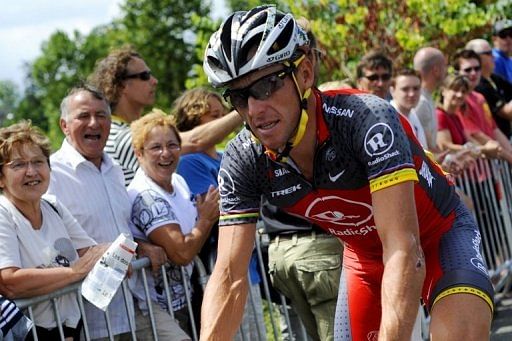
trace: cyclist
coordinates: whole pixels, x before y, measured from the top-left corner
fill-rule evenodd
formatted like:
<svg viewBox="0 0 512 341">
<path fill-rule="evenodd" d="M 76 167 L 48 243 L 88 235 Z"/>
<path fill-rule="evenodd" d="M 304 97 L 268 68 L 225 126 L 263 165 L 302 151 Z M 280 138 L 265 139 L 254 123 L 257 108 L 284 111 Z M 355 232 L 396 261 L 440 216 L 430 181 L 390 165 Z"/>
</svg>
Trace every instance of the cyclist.
<svg viewBox="0 0 512 341">
<path fill-rule="evenodd" d="M 493 306 L 493 289 L 480 251 L 481 237 L 475 222 L 454 192 L 454 188 L 439 167 L 425 155 L 411 128 L 387 102 L 373 95 L 350 90 L 320 92 L 314 88 L 314 72 L 312 62 L 304 56 L 309 52 L 308 38 L 291 14 L 284 14 L 272 6 L 261 6 L 251 10 L 234 12 L 211 37 L 205 53 L 204 68 L 213 86 L 227 86 L 225 96 L 246 122 L 246 126 L 226 148 L 219 173 L 219 188 L 221 199 L 218 257 L 203 300 L 201 338 L 205 340 L 224 340 L 233 336 L 241 318 L 247 290 L 247 267 L 252 249 L 261 196 L 288 213 L 304 218 L 344 240 L 345 247 L 335 326 L 335 339 L 372 340 L 409 340 L 421 295 L 431 312 L 431 334 L 433 339 L 454 340 L 482 340 L 488 338 Z"/>
</svg>

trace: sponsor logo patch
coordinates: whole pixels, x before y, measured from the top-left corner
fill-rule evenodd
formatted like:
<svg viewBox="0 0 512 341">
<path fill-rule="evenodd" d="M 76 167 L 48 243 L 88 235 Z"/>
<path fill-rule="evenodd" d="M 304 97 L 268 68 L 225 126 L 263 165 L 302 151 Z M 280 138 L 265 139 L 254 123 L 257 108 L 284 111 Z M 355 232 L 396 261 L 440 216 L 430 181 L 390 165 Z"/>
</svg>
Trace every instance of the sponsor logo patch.
<svg viewBox="0 0 512 341">
<path fill-rule="evenodd" d="M 394 135 L 392 129 L 387 124 L 383 123 L 376 123 L 368 130 L 365 136 L 364 145 L 366 153 L 370 156 L 382 155 L 383 154 L 390 150 L 393 145 L 394 141 Z"/>
</svg>

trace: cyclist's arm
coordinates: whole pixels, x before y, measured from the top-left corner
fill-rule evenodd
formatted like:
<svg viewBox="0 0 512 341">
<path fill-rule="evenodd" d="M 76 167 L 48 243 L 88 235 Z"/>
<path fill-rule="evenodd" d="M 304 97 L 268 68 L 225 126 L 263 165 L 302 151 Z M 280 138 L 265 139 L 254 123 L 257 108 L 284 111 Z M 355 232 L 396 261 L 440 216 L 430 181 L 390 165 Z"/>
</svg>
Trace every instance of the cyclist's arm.
<svg viewBox="0 0 512 341">
<path fill-rule="evenodd" d="M 218 341 L 232 340 L 242 320 L 248 290 L 247 271 L 255 240 L 255 224 L 223 226 L 219 228 L 218 255 L 214 269 L 206 287 L 201 310 L 201 340 Z"/>
<path fill-rule="evenodd" d="M 240 116 L 236 111 L 233 111 L 228 114 L 220 118 L 207 123 L 200 125 L 189 131 L 180 132 L 180 136 L 182 140 L 181 153 L 184 154 L 203 151 L 221 142 L 235 129 L 242 124 L 242 120 Z"/>
<path fill-rule="evenodd" d="M 384 274 L 382 280 L 381 298 L 382 308 L 382 317 L 379 334 L 379 339 L 386 340 L 410 340 L 412 331 L 416 316 L 423 283 L 425 276 L 425 267 L 423 254 L 419 239 L 419 233 L 414 194 L 414 184 L 411 180 L 403 183 L 373 192 L 372 197 L 375 221 L 383 249 Z"/>
</svg>

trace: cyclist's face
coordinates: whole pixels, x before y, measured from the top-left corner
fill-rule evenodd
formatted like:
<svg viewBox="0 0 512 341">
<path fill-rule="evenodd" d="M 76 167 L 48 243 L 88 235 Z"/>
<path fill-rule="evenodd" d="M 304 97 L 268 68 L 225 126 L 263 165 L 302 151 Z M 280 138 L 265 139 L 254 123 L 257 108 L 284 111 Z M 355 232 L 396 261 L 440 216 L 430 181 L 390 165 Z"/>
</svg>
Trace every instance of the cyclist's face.
<svg viewBox="0 0 512 341">
<path fill-rule="evenodd" d="M 253 134 L 267 147 L 274 150 L 284 147 L 289 138 L 292 136 L 297 124 L 300 112 L 299 99 L 296 87 L 290 74 L 281 75 L 280 71 L 284 68 L 282 65 L 274 65 L 265 69 L 254 72 L 234 82 L 230 88 L 232 90 L 246 89 L 246 93 L 249 93 L 246 106 L 236 108 L 244 120 L 250 127 Z M 268 88 L 267 95 L 262 98 L 258 99 L 251 95 L 251 86 L 255 85 L 259 87 L 263 85 L 258 83 L 267 81 L 272 82 Z M 300 77 L 298 77 L 299 84 L 302 88 Z"/>
</svg>

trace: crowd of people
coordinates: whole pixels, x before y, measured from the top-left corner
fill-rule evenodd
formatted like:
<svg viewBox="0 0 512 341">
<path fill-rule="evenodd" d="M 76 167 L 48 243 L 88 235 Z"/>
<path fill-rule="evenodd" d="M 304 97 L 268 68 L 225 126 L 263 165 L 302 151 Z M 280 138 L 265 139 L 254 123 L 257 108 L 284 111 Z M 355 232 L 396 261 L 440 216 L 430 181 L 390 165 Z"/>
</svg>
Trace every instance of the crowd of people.
<svg viewBox="0 0 512 341">
<path fill-rule="evenodd" d="M 457 174 L 474 166 L 479 158 L 502 159 L 512 164 L 512 20 L 499 20 L 493 25 L 492 42 L 476 38 L 451 57 L 433 46 L 419 49 L 409 65 L 395 65 L 383 49 L 370 50 L 357 65 L 354 84 L 333 80 L 317 87 L 323 54 L 307 21 L 279 11 L 273 6 L 262 6 L 233 13 L 213 35 L 205 51 L 204 70 L 212 86 L 227 88 L 222 96 L 203 87 L 185 91 L 167 112 L 153 107 L 158 81 L 140 54 L 131 47 L 121 47 L 99 61 L 87 81 L 72 88 L 61 102 L 60 126 L 66 138 L 52 155 L 48 138 L 27 120 L 0 129 L 0 294 L 11 299 L 47 294 L 83 279 L 120 232 L 130 235 L 138 244 L 137 255 L 150 258 L 149 297 L 139 273 L 131 274 L 127 286 L 117 292 L 108 310 L 109 327 L 101 310 L 87 302 L 84 307 L 91 339 L 109 339 L 109 328 L 117 340 L 131 339 L 130 326 L 135 324 L 137 339 L 152 340 L 152 326 L 147 316 L 151 306 L 158 337 L 165 340 L 190 340 L 193 333 L 183 284 L 193 285 L 193 259 L 198 256 L 212 273 L 203 297 L 199 289 L 193 293 L 200 318 L 201 340 L 265 339 L 259 265 L 254 253 L 255 239 L 261 234 L 268 235 L 268 273 L 274 288 L 285 296 L 311 340 L 410 340 L 421 300 L 431 316 L 430 333 L 434 340 L 481 340 L 489 338 L 494 292 L 482 255 L 479 228 L 446 172 Z M 65 338 L 78 341 L 83 324 L 74 292 L 57 298 Z M 37 336 L 43 339 L 59 339 L 59 330 L 49 301 L 33 307 Z M 223 153 L 215 146 L 244 124 Z M 171 298 L 167 297 L 163 276 L 168 276 Z M 303 340 L 298 332 L 288 339 Z M 241 323 L 244 336 L 236 334 Z"/>
</svg>

